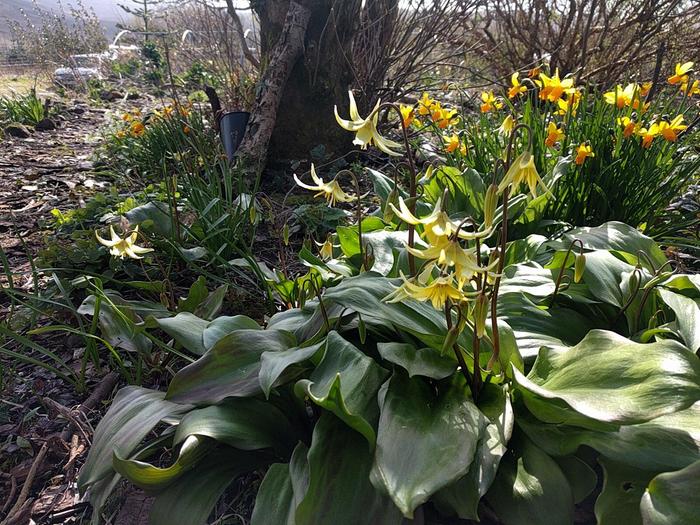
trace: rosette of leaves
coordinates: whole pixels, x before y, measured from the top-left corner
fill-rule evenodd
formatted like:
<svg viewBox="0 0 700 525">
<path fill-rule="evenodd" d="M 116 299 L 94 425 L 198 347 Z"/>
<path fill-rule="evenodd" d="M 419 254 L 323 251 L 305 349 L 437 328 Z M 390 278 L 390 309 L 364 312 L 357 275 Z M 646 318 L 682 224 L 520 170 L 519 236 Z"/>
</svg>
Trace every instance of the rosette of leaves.
<svg viewBox="0 0 700 525">
<path fill-rule="evenodd" d="M 122 478 L 156 496 L 150 520 L 155 524 L 205 524 L 218 498 L 239 474 L 266 468 L 252 516 L 252 525 L 434 523 L 448 516 L 470 519 L 496 519 L 510 525 L 573 524 L 575 505 L 594 493 L 597 523 L 692 524 L 698 521 L 691 503 L 697 494 L 700 438 L 700 279 L 665 271 L 665 256 L 652 240 L 621 223 L 575 229 L 553 239 L 534 234 L 509 243 L 497 309 L 501 344 L 500 359 L 487 371 L 492 350 L 486 337 L 481 345 L 482 389 L 474 400 L 453 355 L 441 352 L 447 330 L 444 314 L 419 301 L 383 302 L 399 281 L 396 277 L 406 263 L 400 239 L 404 232 L 377 217 L 369 217 L 362 238 L 373 246 L 371 272 L 328 280 L 335 284 L 301 306 L 275 314 L 264 328 L 245 316 L 201 319 L 188 311 L 154 321 L 197 360 L 176 373 L 165 393 L 131 386 L 120 391 L 98 428 L 78 485 L 92 503 L 96 514 Z M 345 270 L 356 268 L 357 238 L 349 228 L 337 231 Z M 568 249 L 573 239 L 579 241 L 586 261 L 581 281 L 574 284 L 574 256 Z M 455 341 L 467 364 L 473 362 L 470 325 Z M 329 273 L 337 261 L 329 266 L 306 253 L 306 264 Z"/>
</svg>

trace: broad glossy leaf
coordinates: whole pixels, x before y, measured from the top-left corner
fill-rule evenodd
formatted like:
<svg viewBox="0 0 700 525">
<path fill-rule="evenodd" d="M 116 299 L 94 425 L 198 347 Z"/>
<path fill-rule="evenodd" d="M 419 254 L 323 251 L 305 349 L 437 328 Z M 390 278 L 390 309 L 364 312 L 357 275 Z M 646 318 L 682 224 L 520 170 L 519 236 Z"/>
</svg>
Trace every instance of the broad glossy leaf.
<svg viewBox="0 0 700 525">
<path fill-rule="evenodd" d="M 388 494 L 407 518 L 412 518 L 414 510 L 438 490 L 454 482 L 466 474 L 473 460 L 487 421 L 472 401 L 464 381 L 453 380 L 447 390 L 436 396 L 431 387 L 420 378 L 410 378 L 401 371 L 396 371 L 380 396 L 381 412 L 377 436 L 377 447 L 370 478 L 374 486 Z"/>
<path fill-rule="evenodd" d="M 188 312 L 182 312 L 173 317 L 158 319 L 156 321 L 159 327 L 171 337 L 186 349 L 195 354 L 203 355 L 207 349 L 203 346 L 202 334 L 210 322 L 199 318 Z"/>
<path fill-rule="evenodd" d="M 597 482 L 597 476 L 595 472 L 586 462 L 574 455 L 570 455 L 557 458 L 555 460 L 566 477 L 571 488 L 574 501 L 577 504 L 584 500 L 596 488 Z"/>
<path fill-rule="evenodd" d="M 257 494 L 251 520 L 251 525 L 295 525 L 294 520 L 295 507 L 294 502 L 294 497 L 288 464 L 277 463 L 270 466 L 261 484 Z"/>
<path fill-rule="evenodd" d="M 402 520 L 401 514 L 388 497 L 377 491 L 369 481 L 369 474 L 372 463 L 372 457 L 365 441 L 360 435 L 330 413 L 324 412 L 314 428 L 311 448 L 308 453 L 309 481 L 305 496 L 296 510 L 295 525 L 400 525 Z"/>
<path fill-rule="evenodd" d="M 153 428 L 164 418 L 178 416 L 192 409 L 192 406 L 177 404 L 164 400 L 164 393 L 138 387 L 129 386 L 122 389 L 116 395 L 111 407 L 97 426 L 87 460 L 81 471 L 78 481 L 81 493 L 89 486 L 113 472 L 112 462 L 113 452 L 125 457 L 130 455 Z"/>
<path fill-rule="evenodd" d="M 695 352 L 700 348 L 700 306 L 698 300 L 694 299 L 660 288 L 658 292 L 664 302 L 673 310 L 676 315 L 676 322 L 679 331 L 687 347 L 691 350 Z"/>
<path fill-rule="evenodd" d="M 591 431 L 571 426 L 546 424 L 520 413 L 518 420 L 519 426 L 544 450 L 551 455 L 560 456 L 574 453 L 581 445 L 587 445 L 614 461 L 639 468 L 661 471 L 678 469 L 700 459 L 700 401 L 688 408 L 671 414 L 662 416 L 640 424 L 620 426 L 617 430 L 606 432 Z"/>
<path fill-rule="evenodd" d="M 523 239 L 519 239 L 508 243 L 506 250 L 506 254 L 504 266 L 506 268 L 511 265 L 519 263 L 525 263 L 533 261 L 541 251 L 541 247 L 547 240 L 546 236 L 533 234 Z"/>
<path fill-rule="evenodd" d="M 636 228 L 617 221 L 611 221 L 596 227 L 581 227 L 570 230 L 563 235 L 561 240 L 551 241 L 547 244 L 558 250 L 567 250 L 573 240 L 577 239 L 581 240 L 586 250 L 612 250 L 624 252 L 632 255 L 636 258 L 639 251 L 646 253 L 658 268 L 666 262 L 666 258 L 663 252 L 657 245 L 653 239 L 642 234 Z"/>
<path fill-rule="evenodd" d="M 211 448 L 212 442 L 206 438 L 197 436 L 190 436 L 182 445 L 174 462 L 166 467 L 158 467 L 146 462 L 133 459 L 122 458 L 115 450 L 113 458 L 113 469 L 135 485 L 147 491 L 155 491 L 164 489 L 204 457 Z"/>
<path fill-rule="evenodd" d="M 193 313 L 198 306 L 206 299 L 209 293 L 206 285 L 206 281 L 205 277 L 200 275 L 190 287 L 187 297 L 178 299 L 178 312 L 186 312 Z"/>
<path fill-rule="evenodd" d="M 545 297 L 550 295 L 554 292 L 555 286 L 553 275 L 551 270 L 542 268 L 533 264 L 514 264 L 504 270 L 504 275 L 499 290 L 499 294 L 521 293 L 536 297 Z"/>
<path fill-rule="evenodd" d="M 502 459 L 495 479 L 490 489 L 485 496 L 491 507 L 505 525 L 573 525 L 573 513 L 574 509 L 573 496 L 567 480 L 555 461 L 524 436 L 519 436 L 511 441 L 512 445 Z"/>
<path fill-rule="evenodd" d="M 227 449 L 223 449 L 209 455 L 194 468 L 186 472 L 157 496 L 151 510 L 150 525 L 204 525 L 218 500 L 229 485 L 240 475 L 261 467 L 265 463 L 259 458 L 249 453 Z"/>
<path fill-rule="evenodd" d="M 366 437 L 371 449 L 376 441 L 375 425 L 378 419 L 379 409 L 376 399 L 376 394 L 388 373 L 371 358 L 367 356 L 335 332 L 330 332 L 327 337 L 327 346 L 323 358 L 311 375 L 309 380 L 300 380 L 294 388 L 299 396 L 308 396 L 312 402 L 334 413 L 348 425 Z"/>
<path fill-rule="evenodd" d="M 696 298 L 700 298 L 700 275 L 696 274 L 681 275 L 677 274 L 671 276 L 661 284 L 665 287 L 689 297 Z"/>
<path fill-rule="evenodd" d="M 193 410 L 184 416 L 177 427 L 173 444 L 177 444 L 194 435 L 207 437 L 241 450 L 252 450 L 270 448 L 283 454 L 289 454 L 297 440 L 296 432 L 285 415 L 271 403 L 251 398 L 231 398 L 221 404 Z"/>
<path fill-rule="evenodd" d="M 197 404 L 211 404 L 216 403 L 228 397 L 250 397 L 262 392 L 257 376 L 260 369 L 260 357 L 264 351 L 284 351 L 296 345 L 296 338 L 289 332 L 271 329 L 263 330 L 242 329 L 234 332 L 222 338 L 201 358 L 179 371 L 171 381 L 166 398 L 173 401 Z"/>
<path fill-rule="evenodd" d="M 390 342 L 388 343 L 377 343 L 377 349 L 382 357 L 386 360 L 398 365 L 407 371 L 410 377 L 417 376 L 422 376 L 434 379 L 443 379 L 448 377 L 456 371 L 456 359 L 453 354 L 443 355 L 437 350 L 430 348 L 424 348 L 418 349 L 414 345 L 407 343 Z"/>
<path fill-rule="evenodd" d="M 642 522 L 646 525 L 696 525 L 700 516 L 698 512 L 698 496 L 700 492 L 700 460 L 678 471 L 663 473 L 652 479 L 642 497 L 641 506 Z"/>
<path fill-rule="evenodd" d="M 143 320 L 128 301 L 124 299 L 117 292 L 105 291 L 102 299 L 99 304 L 98 319 L 101 333 L 103 338 L 116 348 L 122 348 L 126 351 L 144 353 L 149 353 L 152 347 L 152 342 L 143 334 L 143 327 L 137 325 L 143 322 Z M 94 317 L 96 309 L 96 299 L 94 295 L 89 295 L 78 308 L 78 313 Z"/>
<path fill-rule="evenodd" d="M 374 261 L 371 268 L 373 272 L 376 272 L 382 275 L 386 275 L 391 271 L 395 264 L 395 253 L 404 249 L 405 245 L 408 241 L 408 231 L 396 231 L 380 230 L 367 233 L 363 233 L 363 244 L 371 250 L 371 254 Z"/>
<path fill-rule="evenodd" d="M 326 340 L 324 339 L 318 343 L 307 347 L 296 347 L 280 352 L 264 352 L 261 357 L 261 366 L 259 376 L 259 381 L 262 389 L 266 397 L 269 397 L 271 389 L 275 386 L 279 379 L 291 368 L 315 357 L 322 355 L 326 348 Z"/>
<path fill-rule="evenodd" d="M 629 340 L 612 332 L 594 329 L 578 345 L 560 353 L 544 347 L 527 377 L 514 369 L 514 375 L 529 410 L 542 421 L 553 423 L 575 424 L 587 428 L 602 429 L 595 421 L 618 425 L 639 423 L 689 407 L 700 395 L 700 362 L 695 355 L 677 342 L 668 340 L 644 345 Z"/>
<path fill-rule="evenodd" d="M 205 298 L 194 311 L 195 315 L 208 320 L 213 320 L 221 310 L 225 298 L 228 291 L 228 285 L 225 284 L 218 287 Z"/>
<path fill-rule="evenodd" d="M 586 262 L 583 278 L 593 296 L 602 301 L 620 308 L 624 305 L 621 288 L 622 273 L 634 271 L 634 267 L 620 260 L 609 252 L 605 251 L 597 251 L 585 254 Z"/>
<path fill-rule="evenodd" d="M 488 419 L 487 425 L 478 444 L 474 460 L 467 474 L 455 482 L 436 493 L 434 497 L 439 506 L 448 509 L 458 515 L 462 519 L 478 520 L 477 510 L 480 499 L 484 496 L 490 487 L 496 475 L 502 456 L 507 452 L 507 444 L 512 435 L 514 420 L 514 416 L 508 395 L 498 386 L 488 383 L 481 392 L 479 399 L 479 409 Z"/>
<path fill-rule="evenodd" d="M 604 483 L 602 491 L 595 502 L 595 513 L 598 525 L 641 525 L 642 521 L 640 513 L 640 500 L 649 481 L 654 477 L 655 473 L 616 463 L 606 458 L 600 458 L 599 462 L 603 468 L 604 476 Z"/>
</svg>

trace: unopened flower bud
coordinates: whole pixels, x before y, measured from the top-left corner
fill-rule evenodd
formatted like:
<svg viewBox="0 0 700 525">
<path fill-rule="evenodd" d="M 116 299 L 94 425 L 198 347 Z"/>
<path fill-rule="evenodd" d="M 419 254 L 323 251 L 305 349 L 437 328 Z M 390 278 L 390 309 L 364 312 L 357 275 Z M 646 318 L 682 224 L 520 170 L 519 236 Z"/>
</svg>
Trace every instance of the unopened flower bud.
<svg viewBox="0 0 700 525">
<path fill-rule="evenodd" d="M 441 349 L 441 355 L 447 355 L 455 344 L 458 337 L 461 331 L 459 324 L 457 324 L 450 328 L 447 333 Z"/>
<path fill-rule="evenodd" d="M 497 185 L 492 183 L 487 189 L 484 200 L 484 226 L 486 230 L 490 230 L 492 228 L 495 217 L 496 207 L 497 207 L 499 198 Z"/>
<path fill-rule="evenodd" d="M 486 321 L 489 309 L 489 300 L 485 293 L 481 293 L 477 298 L 474 307 L 473 314 L 476 334 L 479 339 L 483 338 L 485 333 Z"/>
<path fill-rule="evenodd" d="M 586 261 L 583 252 L 576 255 L 574 267 L 574 282 L 579 283 L 584 275 Z"/>
</svg>

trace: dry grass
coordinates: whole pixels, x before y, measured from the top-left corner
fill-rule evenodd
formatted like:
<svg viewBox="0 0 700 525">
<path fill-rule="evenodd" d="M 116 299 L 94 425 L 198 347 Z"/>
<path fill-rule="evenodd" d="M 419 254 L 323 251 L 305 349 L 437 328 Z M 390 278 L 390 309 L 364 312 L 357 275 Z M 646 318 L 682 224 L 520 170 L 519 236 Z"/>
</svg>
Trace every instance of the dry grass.
<svg viewBox="0 0 700 525">
<path fill-rule="evenodd" d="M 44 97 L 54 95 L 50 74 L 44 71 L 36 70 L 28 70 L 25 68 L 18 68 L 16 69 L 8 68 L 0 71 L 0 97 L 5 96 L 10 96 L 14 93 L 25 93 L 30 89 L 36 86 L 38 97 Z"/>
</svg>

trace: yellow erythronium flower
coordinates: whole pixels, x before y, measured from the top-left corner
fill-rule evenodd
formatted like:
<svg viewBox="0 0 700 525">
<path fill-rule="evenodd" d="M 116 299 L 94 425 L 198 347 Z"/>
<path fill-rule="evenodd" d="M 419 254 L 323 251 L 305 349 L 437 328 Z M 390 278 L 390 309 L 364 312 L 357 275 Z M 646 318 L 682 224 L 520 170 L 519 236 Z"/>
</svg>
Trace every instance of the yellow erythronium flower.
<svg viewBox="0 0 700 525">
<path fill-rule="evenodd" d="M 503 192 L 508 186 L 512 184 L 512 191 L 519 187 L 523 182 L 527 184 L 533 198 L 537 197 L 537 184 L 541 185 L 546 193 L 551 193 L 538 173 L 534 161 L 534 157 L 530 151 L 525 151 L 514 160 L 500 184 L 498 188 L 499 193 Z"/>
<path fill-rule="evenodd" d="M 688 75 L 692 69 L 695 63 L 689 61 L 682 64 L 678 62 L 675 67 L 675 74 L 668 78 L 668 83 L 673 85 L 687 83 L 688 81 Z"/>
<path fill-rule="evenodd" d="M 427 92 L 424 92 L 421 98 L 418 102 L 418 113 L 421 115 L 427 115 L 431 113 L 431 108 L 435 102 L 428 94 Z"/>
<path fill-rule="evenodd" d="M 595 153 L 592 151 L 592 147 L 587 143 L 583 143 L 578 146 L 576 153 L 575 163 L 579 166 L 583 164 L 587 157 L 595 157 Z"/>
<path fill-rule="evenodd" d="M 658 123 L 654 123 L 648 128 L 641 128 L 636 132 L 642 139 L 642 148 L 649 148 L 652 143 L 654 138 L 659 135 L 660 131 Z"/>
<path fill-rule="evenodd" d="M 458 303 L 464 296 L 461 290 L 456 286 L 455 277 L 451 274 L 435 278 L 430 284 L 424 285 L 416 284 L 406 279 L 402 273 L 403 284 L 383 299 L 387 302 L 400 302 L 407 298 L 411 298 L 423 302 L 430 301 L 435 309 L 442 310 L 449 299 Z"/>
<path fill-rule="evenodd" d="M 498 129 L 498 133 L 504 136 L 509 136 L 511 133 L 515 125 L 515 121 L 512 115 L 508 115 L 503 121 L 501 125 Z"/>
<path fill-rule="evenodd" d="M 415 119 L 415 110 L 413 106 L 401 104 L 400 109 L 402 119 L 403 127 L 408 128 Z"/>
<path fill-rule="evenodd" d="M 556 69 L 554 74 L 550 77 L 543 73 L 539 75 L 540 80 L 535 82 L 540 87 L 539 98 L 543 100 L 547 100 L 551 102 L 556 102 L 565 94 L 572 95 L 576 90 L 574 86 L 574 82 L 572 78 L 560 79 L 558 69 Z"/>
<path fill-rule="evenodd" d="M 314 181 L 315 185 L 310 185 L 303 183 L 294 173 L 293 177 L 297 185 L 305 189 L 318 192 L 313 196 L 323 196 L 328 202 L 331 207 L 337 202 L 350 202 L 356 200 L 356 196 L 345 193 L 340 186 L 338 182 L 334 179 L 328 183 L 325 183 L 322 178 L 317 176 L 314 165 L 312 163 L 310 172 L 312 180 Z"/>
<path fill-rule="evenodd" d="M 436 244 L 441 237 L 448 237 L 458 230 L 459 224 L 449 218 L 448 214 L 442 210 L 442 198 L 437 200 L 430 215 L 422 218 L 417 218 L 411 213 L 402 197 L 398 197 L 399 208 L 396 208 L 393 203 L 387 203 L 392 210 L 400 219 L 408 224 L 417 225 L 423 225 L 426 240 L 432 245 Z M 458 238 L 469 240 L 486 237 L 490 235 L 491 231 L 474 232 L 464 231 L 464 229 L 459 229 Z"/>
<path fill-rule="evenodd" d="M 503 107 L 503 103 L 496 97 L 492 91 L 487 92 L 485 91 L 481 93 L 481 97 L 482 103 L 480 107 L 482 113 L 486 113 L 495 109 L 500 109 Z"/>
<path fill-rule="evenodd" d="M 686 129 L 688 126 L 683 124 L 683 115 L 677 115 L 671 122 L 663 121 L 659 122 L 658 127 L 659 133 L 668 141 L 673 142 L 677 141 L 678 133 Z"/>
<path fill-rule="evenodd" d="M 633 83 L 629 84 L 623 89 L 621 85 L 616 86 L 615 90 L 603 94 L 605 102 L 612 105 L 616 105 L 618 109 L 631 106 L 637 109 L 639 105 L 639 85 Z"/>
<path fill-rule="evenodd" d="M 457 279 L 460 288 L 473 277 L 478 273 L 487 272 L 493 268 L 493 264 L 489 267 L 480 267 L 477 260 L 475 248 L 465 249 L 460 245 L 459 241 L 450 237 L 439 237 L 435 243 L 425 249 L 418 249 L 407 246 L 407 251 L 418 258 L 434 261 L 444 272 L 448 271 L 454 267 L 454 274 Z"/>
<path fill-rule="evenodd" d="M 96 231 L 95 234 L 99 243 L 110 248 L 110 255 L 121 258 L 129 257 L 135 259 L 142 259 L 141 254 L 152 252 L 154 249 L 140 247 L 135 244 L 138 237 L 138 226 L 136 226 L 131 234 L 122 238 L 118 236 L 114 230 L 113 226 L 109 227 L 111 240 L 102 239 Z"/>
<path fill-rule="evenodd" d="M 623 137 L 628 138 L 634 134 L 638 129 L 638 124 L 636 123 L 628 117 L 624 116 L 625 117 L 618 118 L 617 121 L 618 124 L 623 127 Z"/>
<path fill-rule="evenodd" d="M 558 128 L 556 124 L 550 121 L 547 127 L 547 136 L 545 140 L 545 145 L 549 147 L 554 147 L 555 144 L 563 139 L 565 135 L 562 129 Z"/>
<path fill-rule="evenodd" d="M 319 248 L 319 254 L 322 260 L 326 261 L 333 258 L 333 252 L 334 246 L 331 240 L 331 236 L 329 235 L 324 243 L 316 243 Z"/>
<path fill-rule="evenodd" d="M 349 91 L 350 107 L 349 105 L 350 120 L 341 119 L 337 110 L 337 106 L 334 106 L 334 111 L 337 122 L 343 128 L 349 131 L 356 132 L 356 136 L 352 143 L 359 146 L 363 149 L 366 149 L 368 145 L 375 144 L 378 149 L 390 155 L 399 156 L 402 154 L 390 149 L 400 147 L 400 144 L 385 138 L 381 136 L 377 130 L 378 114 L 378 109 L 382 101 L 378 100 L 371 114 L 371 118 L 364 118 L 360 117 L 352 91 Z"/>
<path fill-rule="evenodd" d="M 508 91 L 508 98 L 511 99 L 522 95 L 527 92 L 526 86 L 522 85 L 518 78 L 520 73 L 516 72 L 511 75 L 511 86 Z"/>
</svg>

